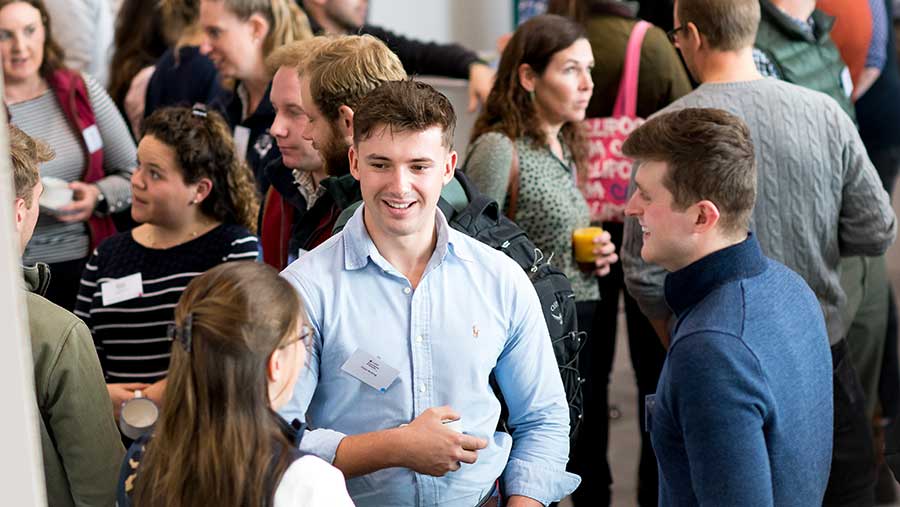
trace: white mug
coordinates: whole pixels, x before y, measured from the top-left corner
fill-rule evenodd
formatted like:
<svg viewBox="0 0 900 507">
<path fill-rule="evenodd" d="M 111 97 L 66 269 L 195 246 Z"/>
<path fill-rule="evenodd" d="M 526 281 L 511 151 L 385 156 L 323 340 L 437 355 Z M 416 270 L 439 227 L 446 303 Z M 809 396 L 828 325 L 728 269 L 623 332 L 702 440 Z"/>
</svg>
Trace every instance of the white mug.
<svg viewBox="0 0 900 507">
<path fill-rule="evenodd" d="M 130 439 L 135 440 L 152 430 L 158 420 L 159 414 L 159 410 L 155 403 L 148 398 L 144 397 L 140 390 L 136 390 L 134 398 L 123 402 L 120 413 L 119 422 L 120 429 L 123 434 Z"/>
</svg>

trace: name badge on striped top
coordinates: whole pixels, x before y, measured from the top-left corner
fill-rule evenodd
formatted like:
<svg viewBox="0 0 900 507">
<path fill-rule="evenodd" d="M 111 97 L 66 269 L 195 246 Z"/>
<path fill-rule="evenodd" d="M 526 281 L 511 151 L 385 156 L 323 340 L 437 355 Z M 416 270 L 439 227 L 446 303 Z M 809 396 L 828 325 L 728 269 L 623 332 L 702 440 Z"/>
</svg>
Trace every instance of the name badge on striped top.
<svg viewBox="0 0 900 507">
<path fill-rule="evenodd" d="M 103 147 L 103 140 L 96 123 L 84 129 L 82 133 L 85 141 L 88 152 L 93 154 L 94 153 Z"/>
<path fill-rule="evenodd" d="M 104 306 L 108 306 L 140 297 L 142 296 L 143 287 L 142 286 L 142 274 L 140 272 L 117 279 L 108 281 L 101 284 L 101 288 L 102 302 Z"/>
</svg>

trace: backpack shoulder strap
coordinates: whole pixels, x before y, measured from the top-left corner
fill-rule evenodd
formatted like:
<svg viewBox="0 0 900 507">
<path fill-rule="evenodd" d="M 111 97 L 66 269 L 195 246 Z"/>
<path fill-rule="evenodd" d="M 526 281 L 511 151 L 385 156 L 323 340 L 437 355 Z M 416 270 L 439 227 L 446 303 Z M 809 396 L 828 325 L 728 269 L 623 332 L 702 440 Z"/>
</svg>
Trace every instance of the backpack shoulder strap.
<svg viewBox="0 0 900 507">
<path fill-rule="evenodd" d="M 452 208 L 457 213 L 461 212 L 469 204 L 469 199 L 462 185 L 456 177 L 453 177 L 448 184 L 443 187 L 441 194 L 441 198 L 445 200 Z"/>
<path fill-rule="evenodd" d="M 358 208 L 362 205 L 362 201 L 358 201 L 351 204 L 341 212 L 336 221 L 332 229 L 333 234 L 336 234 L 342 231 L 346 224 Z"/>
</svg>

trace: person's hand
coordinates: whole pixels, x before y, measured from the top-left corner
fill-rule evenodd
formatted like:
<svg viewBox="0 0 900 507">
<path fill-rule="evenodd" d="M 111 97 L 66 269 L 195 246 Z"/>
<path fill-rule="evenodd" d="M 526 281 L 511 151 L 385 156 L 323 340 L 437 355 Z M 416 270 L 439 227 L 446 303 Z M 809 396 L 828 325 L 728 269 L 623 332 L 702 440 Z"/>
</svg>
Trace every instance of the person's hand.
<svg viewBox="0 0 900 507">
<path fill-rule="evenodd" d="M 100 189 L 95 185 L 86 183 L 79 181 L 74 181 L 69 184 L 69 188 L 73 190 L 73 202 L 60 208 L 56 217 L 60 221 L 69 223 L 87 221 L 91 216 L 97 204 L 100 193 Z"/>
<path fill-rule="evenodd" d="M 486 447 L 488 443 L 485 439 L 463 434 L 447 427 L 441 422 L 447 420 L 458 420 L 460 416 L 448 406 L 429 408 L 401 430 L 404 434 L 403 441 L 407 455 L 405 467 L 422 474 L 440 477 L 449 472 L 458 470 L 462 463 L 475 463 L 478 457 L 477 451 Z"/>
<path fill-rule="evenodd" d="M 107 385 L 108 392 L 112 403 L 114 416 L 117 422 L 118 420 L 122 405 L 126 401 L 132 399 L 136 390 L 143 390 L 149 387 L 151 385 L 144 383 L 112 383 Z"/>
<path fill-rule="evenodd" d="M 505 49 L 512 37 L 512 32 L 508 32 L 498 37 L 495 43 L 495 47 L 498 55 L 502 55 Z"/>
<path fill-rule="evenodd" d="M 495 76 L 494 70 L 487 65 L 482 63 L 473 63 L 469 69 L 469 90 L 468 88 L 469 99 L 468 112 L 474 112 L 477 110 L 479 103 L 485 103 L 493 85 Z"/>
<path fill-rule="evenodd" d="M 596 257 L 595 262 L 596 268 L 595 275 L 599 277 L 606 276 L 610 271 L 610 265 L 618 262 L 618 256 L 615 251 L 615 245 L 611 242 L 611 237 L 608 231 L 603 231 L 603 233 L 594 238 L 594 247 L 593 252 Z"/>
<path fill-rule="evenodd" d="M 881 73 L 881 69 L 874 67 L 865 67 L 854 85 L 850 101 L 855 102 L 867 92 L 879 77 Z"/>
<path fill-rule="evenodd" d="M 142 394 L 154 402 L 158 407 L 162 407 L 164 400 L 165 390 L 167 382 L 165 378 L 156 382 L 144 389 Z"/>
</svg>

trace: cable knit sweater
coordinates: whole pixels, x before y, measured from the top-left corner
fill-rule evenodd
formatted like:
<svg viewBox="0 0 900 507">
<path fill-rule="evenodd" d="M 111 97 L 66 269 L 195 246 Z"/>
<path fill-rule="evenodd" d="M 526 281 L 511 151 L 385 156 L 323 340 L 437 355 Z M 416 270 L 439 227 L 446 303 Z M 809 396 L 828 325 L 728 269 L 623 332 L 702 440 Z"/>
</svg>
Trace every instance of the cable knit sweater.
<svg viewBox="0 0 900 507">
<path fill-rule="evenodd" d="M 847 301 L 841 285 L 838 268 L 841 257 L 860 255 L 874 256 L 885 252 L 896 236 L 895 214 L 853 123 L 832 98 L 773 78 L 746 82 L 706 84 L 662 110 L 659 114 L 689 107 L 707 107 L 724 109 L 742 118 L 751 129 L 758 167 L 757 201 L 750 224 L 765 254 L 799 273 L 813 290 L 822 306 L 831 344 L 843 338 L 844 329 L 839 310 Z M 637 220 L 627 219 L 625 229 L 622 257 L 627 287 L 649 318 L 666 318 L 670 313 L 663 296 L 664 269 L 641 260 L 642 234 Z"/>
</svg>

